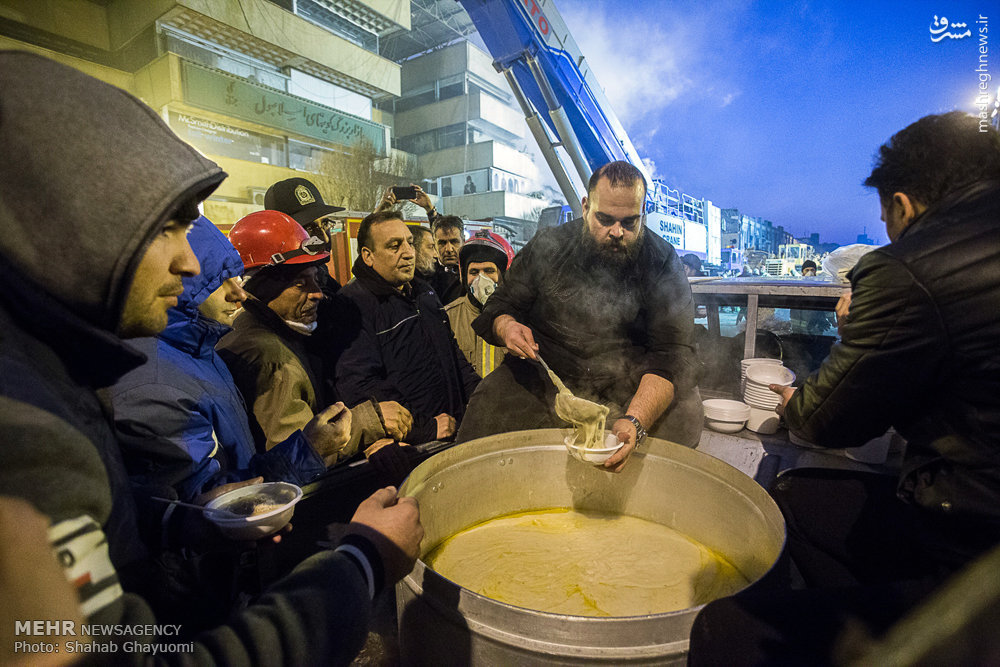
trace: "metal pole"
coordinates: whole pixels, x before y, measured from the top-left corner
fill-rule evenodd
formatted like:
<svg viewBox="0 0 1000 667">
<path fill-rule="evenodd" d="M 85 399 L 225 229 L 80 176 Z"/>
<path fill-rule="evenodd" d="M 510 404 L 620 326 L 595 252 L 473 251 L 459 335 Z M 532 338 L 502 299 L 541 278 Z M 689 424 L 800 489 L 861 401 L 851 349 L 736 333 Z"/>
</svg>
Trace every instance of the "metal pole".
<svg viewBox="0 0 1000 667">
<path fill-rule="evenodd" d="M 575 217 L 582 217 L 582 209 L 580 197 L 575 188 L 555 148 L 556 144 L 551 141 L 543 123 L 529 101 L 525 97 L 514 76 L 509 69 L 502 70 L 516 99 L 524 114 L 526 122 L 549 168 L 556 180 L 568 204 L 572 209 Z"/>
<path fill-rule="evenodd" d="M 588 183 L 591 175 L 591 170 L 578 139 L 571 126 L 565 111 L 559 103 L 544 73 L 538 65 L 534 58 L 525 58 L 527 63 L 545 99 L 549 113 L 558 133 L 562 145 L 567 151 L 583 183 Z"/>
</svg>

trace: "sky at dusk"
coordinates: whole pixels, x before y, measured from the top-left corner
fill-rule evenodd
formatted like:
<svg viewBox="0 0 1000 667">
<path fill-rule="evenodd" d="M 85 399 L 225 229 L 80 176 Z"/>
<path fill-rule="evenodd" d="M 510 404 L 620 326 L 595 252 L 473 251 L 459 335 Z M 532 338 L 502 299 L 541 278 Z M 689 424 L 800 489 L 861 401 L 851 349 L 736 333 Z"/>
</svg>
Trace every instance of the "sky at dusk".
<svg viewBox="0 0 1000 667">
<path fill-rule="evenodd" d="M 881 244 L 887 241 L 875 193 L 860 185 L 870 172 L 874 152 L 891 134 L 925 115 L 955 110 L 973 111 L 979 84 L 979 16 L 987 16 L 988 72 L 997 78 L 989 82 L 991 107 L 1000 81 L 1000 15 L 989 16 L 994 2 L 837 2 L 833 0 L 782 2 L 655 0 L 557 0 L 557 7 L 638 150 L 658 178 L 697 197 L 768 219 L 799 237 L 818 232 L 823 242 L 852 243 L 864 230 Z M 956 40 L 931 31 L 942 18 L 967 24 L 974 34 Z"/>
</svg>

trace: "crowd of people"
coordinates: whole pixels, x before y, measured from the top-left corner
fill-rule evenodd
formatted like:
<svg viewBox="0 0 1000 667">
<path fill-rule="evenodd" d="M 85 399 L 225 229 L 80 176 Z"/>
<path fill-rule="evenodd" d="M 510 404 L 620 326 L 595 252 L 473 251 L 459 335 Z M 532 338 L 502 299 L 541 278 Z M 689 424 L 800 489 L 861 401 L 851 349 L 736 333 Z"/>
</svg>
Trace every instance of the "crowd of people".
<svg viewBox="0 0 1000 667">
<path fill-rule="evenodd" d="M 691 297 L 675 252 L 644 228 L 640 217 L 646 182 L 633 166 L 616 162 L 591 179 L 583 220 L 539 235 L 518 258 L 504 237 L 484 230 L 467 238 L 462 219 L 438 214 L 426 193 L 414 185 L 412 201 L 426 210 L 430 229 L 404 223 L 392 189 L 359 226 L 352 281 L 342 287 L 330 274 L 330 216 L 337 211 L 308 179 L 290 178 L 269 186 L 264 210 L 244 216 L 226 237 L 198 208 L 227 176 L 218 166 L 181 141 L 141 101 L 78 71 L 30 53 L 0 53 L 0 145 L 24 164 L 5 163 L 0 191 L 3 346 L 0 350 L 0 419 L 5 435 L 0 457 L 0 519 L 22 517 L 29 532 L 18 542 L 38 548 L 37 523 L 48 521 L 47 536 L 73 589 L 54 581 L 51 599 L 20 595 L 10 615 L 63 621 L 84 620 L 123 628 L 121 633 L 89 638 L 88 652 L 135 654 L 165 641 L 150 626 L 176 620 L 183 661 L 271 664 L 348 661 L 363 643 L 375 599 L 411 569 L 423 534 L 416 502 L 396 492 L 416 460 L 414 444 L 474 438 L 492 431 L 558 425 L 552 411 L 510 419 L 506 391 L 548 400 L 550 391 L 522 372 L 541 352 L 574 390 L 616 403 L 613 428 L 627 445 L 608 470 L 619 470 L 650 428 L 660 435 L 677 402 L 698 404 L 689 334 Z M 222 493 L 265 480 L 309 484 L 337 466 L 355 461 L 369 463 L 382 484 L 357 509 L 342 538 L 268 581 L 247 555 L 253 548 L 224 538 L 196 508 Z M 535 272 L 565 243 L 572 299 L 554 293 Z M 624 291 L 636 293 L 594 332 L 595 298 L 612 307 Z M 21 558 L 0 563 L 0 582 L 10 586 Z M 55 141 L 46 127 L 79 127 L 73 141 Z M 37 222 L 46 218 L 62 222 L 44 232 Z M 689 432 L 700 427 L 701 413 L 690 415 Z M 557 334 L 578 326 L 571 340 Z M 269 539 L 281 549 L 281 533 Z"/>
<path fill-rule="evenodd" d="M 412 569 L 423 535 L 417 503 L 396 490 L 418 460 L 416 444 L 466 441 L 507 431 L 563 426 L 554 409 L 555 390 L 541 359 L 577 394 L 610 407 L 610 428 L 624 446 L 603 465 L 608 472 L 622 471 L 648 434 L 694 448 L 703 420 L 692 334 L 695 309 L 688 279 L 702 268 L 645 228 L 645 177 L 628 162 L 611 162 L 592 173 L 580 219 L 541 231 L 518 253 L 494 231 L 467 233 L 461 218 L 439 214 L 419 185 L 411 201 L 426 212 L 430 228 L 406 224 L 392 188 L 359 226 L 352 281 L 342 286 L 330 275 L 330 216 L 338 211 L 307 178 L 289 178 L 269 186 L 264 209 L 241 218 L 226 237 L 198 208 L 227 175 L 174 135 L 156 114 L 123 91 L 37 55 L 3 51 L 0 55 L 0 147 L 21 159 L 0 164 L 0 426 L 0 533 L 25 549 L 0 548 L 0 586 L 18 591 L 4 619 L 85 620 L 125 628 L 125 632 L 88 639 L 91 652 L 134 653 L 166 639 L 144 629 L 174 619 L 182 627 L 179 659 L 209 664 L 349 662 L 363 644 L 375 599 Z M 789 522 L 790 554 L 810 587 L 940 580 L 1000 541 L 996 370 L 1000 329 L 1000 250 L 996 237 L 1000 145 L 995 132 L 969 140 L 965 121 L 949 115 L 918 121 L 888 144 L 868 183 L 879 191 L 891 246 L 869 254 L 855 269 L 841 337 L 824 366 L 797 391 L 785 389 L 781 409 L 790 428 L 827 447 L 854 446 L 892 425 L 909 439 L 910 446 L 900 480 L 801 470 L 782 477 L 773 492 Z M 242 578 L 248 547 L 223 538 L 196 508 L 221 493 L 264 480 L 309 484 L 339 465 L 365 460 L 381 483 L 357 508 L 341 539 L 255 589 Z M 771 633 L 789 633 L 778 610 L 735 602 L 709 607 L 696 629 L 691 656 L 716 656 L 700 637 L 718 638 L 721 622 L 744 631 L 732 645 L 757 656 L 766 642 L 750 632 L 766 622 Z M 952 155 L 932 134 L 944 134 L 971 158 L 926 170 L 913 143 Z M 25 585 L 37 585 L 38 595 L 24 594 L 17 575 L 30 561 L 39 564 Z M 51 126 L 77 127 L 70 142 L 51 134 Z M 835 519 L 830 497 L 848 517 Z M 9 652 L 10 626 L 0 633 Z"/>
</svg>

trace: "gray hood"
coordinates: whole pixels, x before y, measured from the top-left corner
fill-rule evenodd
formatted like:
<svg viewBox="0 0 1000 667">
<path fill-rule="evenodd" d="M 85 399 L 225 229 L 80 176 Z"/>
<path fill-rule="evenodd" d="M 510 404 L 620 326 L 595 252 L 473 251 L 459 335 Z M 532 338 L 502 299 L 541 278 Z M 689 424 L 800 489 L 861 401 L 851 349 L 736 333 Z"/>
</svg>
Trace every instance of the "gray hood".
<svg viewBox="0 0 1000 667">
<path fill-rule="evenodd" d="M 227 174 L 178 138 L 149 107 L 122 90 L 43 57 L 24 52 L 1 51 L 0 59 L 0 261 L 94 326 L 115 331 L 138 261 L 163 224 L 183 208 L 190 209 L 215 189 Z"/>
</svg>

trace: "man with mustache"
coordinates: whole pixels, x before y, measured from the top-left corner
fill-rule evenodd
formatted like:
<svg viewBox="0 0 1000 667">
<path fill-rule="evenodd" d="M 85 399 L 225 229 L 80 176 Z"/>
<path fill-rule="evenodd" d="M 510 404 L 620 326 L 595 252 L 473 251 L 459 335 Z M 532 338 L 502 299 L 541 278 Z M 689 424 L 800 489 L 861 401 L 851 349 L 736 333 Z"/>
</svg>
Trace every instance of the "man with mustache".
<svg viewBox="0 0 1000 667">
<path fill-rule="evenodd" d="M 310 423 L 314 416 L 329 404 L 321 355 L 307 343 L 318 325 L 319 305 L 323 298 L 320 275 L 329 256 L 328 247 L 321 239 L 310 235 L 288 215 L 275 211 L 265 210 L 245 216 L 231 229 L 230 240 L 239 252 L 249 276 L 243 287 L 250 296 L 229 332 L 218 343 L 217 350 L 228 366 L 252 416 L 250 427 L 259 452 L 270 450 Z M 352 411 L 355 426 L 351 438 L 323 451 L 324 462 L 329 465 L 353 455 L 362 441 L 372 443 L 385 436 L 378 407 L 366 397 L 360 397 Z"/>
<path fill-rule="evenodd" d="M 413 413 L 413 429 L 406 439 L 413 444 L 451 438 L 472 393 L 480 379 L 457 346 L 442 305 L 428 284 L 414 277 L 415 257 L 412 234 L 398 212 L 386 211 L 369 215 L 362 221 L 358 234 L 359 255 L 352 268 L 355 279 L 341 290 L 341 295 L 354 303 L 361 319 L 360 333 L 341 356 L 337 366 L 337 385 L 347 403 L 373 395 L 379 401 L 396 400 Z"/>
<path fill-rule="evenodd" d="M 612 162 L 593 172 L 583 204 L 584 218 L 541 232 L 516 256 L 503 281 L 472 325 L 488 343 L 505 346 L 509 352 L 499 366 L 483 380 L 471 401 L 457 438 L 459 442 L 511 430 L 565 426 L 554 412 L 555 388 L 536 360 L 540 355 L 575 394 L 609 406 L 613 420 L 611 428 L 626 445 L 604 464 L 609 470 L 620 471 L 648 430 L 657 436 L 692 447 L 699 441 L 702 419 L 691 339 L 694 309 L 690 288 L 675 249 L 656 235 L 646 232 L 643 211 L 646 186 L 642 172 L 626 162 Z"/>
<path fill-rule="evenodd" d="M 438 263 L 437 269 L 429 282 L 436 292 L 442 304 L 447 304 L 462 296 L 465 292 L 465 288 L 459 276 L 459 254 L 464 244 L 464 223 L 460 217 L 452 215 L 435 216 L 432 226 L 435 250 Z"/>
</svg>

